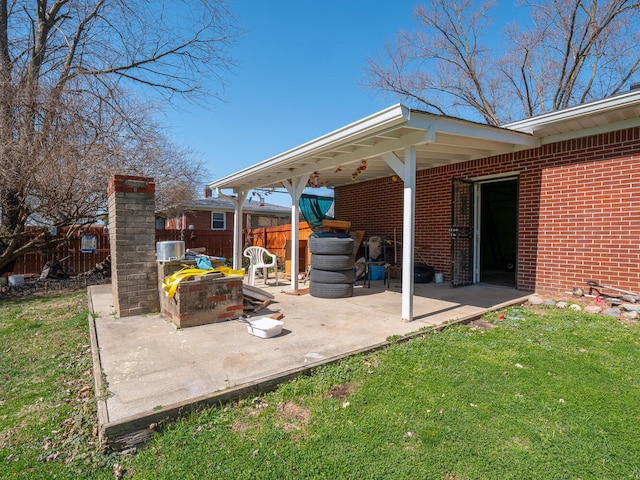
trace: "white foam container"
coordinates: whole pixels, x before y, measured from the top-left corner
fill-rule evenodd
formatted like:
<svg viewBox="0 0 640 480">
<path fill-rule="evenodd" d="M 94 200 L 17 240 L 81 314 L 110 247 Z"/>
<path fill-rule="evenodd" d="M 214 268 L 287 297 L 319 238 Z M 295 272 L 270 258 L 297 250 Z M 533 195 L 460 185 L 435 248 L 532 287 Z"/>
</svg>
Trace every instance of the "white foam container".
<svg viewBox="0 0 640 480">
<path fill-rule="evenodd" d="M 261 338 L 268 338 L 276 336 L 281 333 L 284 322 L 266 317 L 261 317 L 247 321 L 247 327 L 248 333 Z"/>
<path fill-rule="evenodd" d="M 8 278 L 8 285 L 11 286 L 18 286 L 23 285 L 24 281 L 24 276 L 22 275 L 10 275 Z"/>
</svg>

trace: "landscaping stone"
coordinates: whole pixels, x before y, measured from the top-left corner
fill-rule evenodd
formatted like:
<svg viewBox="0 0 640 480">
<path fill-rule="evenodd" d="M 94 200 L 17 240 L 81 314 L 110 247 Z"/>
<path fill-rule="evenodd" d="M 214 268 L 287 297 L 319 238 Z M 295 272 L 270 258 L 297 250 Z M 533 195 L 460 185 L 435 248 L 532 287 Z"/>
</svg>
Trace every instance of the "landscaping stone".
<svg viewBox="0 0 640 480">
<path fill-rule="evenodd" d="M 528 303 L 532 305 L 541 305 L 545 302 L 544 301 L 539 295 L 533 294 L 528 297 Z"/>
<path fill-rule="evenodd" d="M 618 318 L 621 314 L 621 310 L 620 309 L 616 307 L 612 307 L 607 309 L 602 312 L 605 316 L 606 315 Z"/>
<path fill-rule="evenodd" d="M 622 305 L 618 305 L 611 307 L 596 305 L 587 305 L 588 301 L 585 299 L 580 304 L 567 301 L 557 301 L 550 299 L 545 300 L 541 295 L 533 294 L 528 297 L 528 305 L 535 305 L 554 306 L 562 309 L 567 308 L 579 312 L 583 311 L 587 313 L 596 315 L 601 314 L 611 316 L 617 318 L 623 318 L 629 320 L 633 320 L 640 319 L 640 304 L 627 303 Z M 600 301 L 601 304 L 605 302 Z"/>
</svg>

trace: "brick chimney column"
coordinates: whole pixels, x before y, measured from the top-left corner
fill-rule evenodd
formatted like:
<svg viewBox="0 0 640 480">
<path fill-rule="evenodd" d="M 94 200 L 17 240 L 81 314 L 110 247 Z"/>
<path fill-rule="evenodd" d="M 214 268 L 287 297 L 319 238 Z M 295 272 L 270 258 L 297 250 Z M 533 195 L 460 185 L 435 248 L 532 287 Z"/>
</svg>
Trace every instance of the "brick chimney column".
<svg viewBox="0 0 640 480">
<path fill-rule="evenodd" d="M 121 175 L 114 175 L 110 180 L 108 186 L 108 206 L 113 298 L 117 316 L 123 317 L 160 311 L 157 267 L 155 253 L 155 184 L 153 178 Z"/>
</svg>

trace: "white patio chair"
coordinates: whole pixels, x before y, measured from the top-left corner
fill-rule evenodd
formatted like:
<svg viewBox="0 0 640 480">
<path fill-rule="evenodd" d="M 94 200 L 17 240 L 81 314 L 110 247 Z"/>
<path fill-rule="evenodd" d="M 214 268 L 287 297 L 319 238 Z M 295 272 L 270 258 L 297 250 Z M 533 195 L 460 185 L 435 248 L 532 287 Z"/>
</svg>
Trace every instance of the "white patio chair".
<svg viewBox="0 0 640 480">
<path fill-rule="evenodd" d="M 275 273 L 276 285 L 278 285 L 277 258 L 276 254 L 271 254 L 267 249 L 257 246 L 246 247 L 243 253 L 245 257 L 249 258 L 250 262 L 248 270 L 248 276 L 249 284 L 253 287 L 256 269 L 262 268 L 265 284 L 267 283 L 268 275 L 268 269 L 272 267 Z M 269 257 L 272 260 L 264 260 Z"/>
</svg>

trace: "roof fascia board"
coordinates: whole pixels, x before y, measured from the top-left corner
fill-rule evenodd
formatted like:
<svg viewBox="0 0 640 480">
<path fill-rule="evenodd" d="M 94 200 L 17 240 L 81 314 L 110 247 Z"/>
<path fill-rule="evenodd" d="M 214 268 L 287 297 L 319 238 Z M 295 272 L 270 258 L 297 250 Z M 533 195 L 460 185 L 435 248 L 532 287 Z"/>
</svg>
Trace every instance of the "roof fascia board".
<svg viewBox="0 0 640 480">
<path fill-rule="evenodd" d="M 392 126 L 406 123 L 410 115 L 410 109 L 401 104 L 397 104 L 393 106 L 353 123 L 278 155 L 209 184 L 209 188 L 216 188 L 236 181 L 247 175 L 276 166 L 291 163 L 302 157 L 311 155 L 315 151 L 319 152 L 329 149 L 333 145 L 347 142 L 352 139 L 373 133 L 378 130 L 385 130 Z"/>
<path fill-rule="evenodd" d="M 539 128 L 549 126 L 555 123 L 560 123 L 569 120 L 575 120 L 587 116 L 592 116 L 600 114 L 626 106 L 640 103 L 640 90 L 634 90 L 623 94 L 568 108 L 539 115 L 523 120 L 502 125 L 502 128 L 524 132 L 533 134 Z"/>
<path fill-rule="evenodd" d="M 497 152 L 512 151 L 519 147 L 534 148 L 539 146 L 539 139 L 530 134 L 410 109 L 398 104 L 290 150 L 209 184 L 209 188 L 232 188 L 237 191 L 278 185 L 285 179 L 301 175 L 309 175 L 316 171 L 341 166 L 370 157 L 376 156 L 410 146 L 418 146 L 437 142 L 438 133 L 454 135 L 458 138 L 469 137 L 468 143 L 473 144 L 473 138 L 488 145 L 477 146 L 484 150 L 493 143 Z M 375 137 L 387 138 L 387 140 L 376 143 L 370 141 Z M 400 135 L 403 128 L 416 130 L 408 134 Z"/>
<path fill-rule="evenodd" d="M 541 138 L 541 145 L 545 145 L 562 141 L 585 137 L 605 133 L 627 129 L 640 126 L 640 117 L 639 117 L 629 119 L 604 125 L 600 125 L 592 127 L 564 133 L 551 135 Z"/>
</svg>

